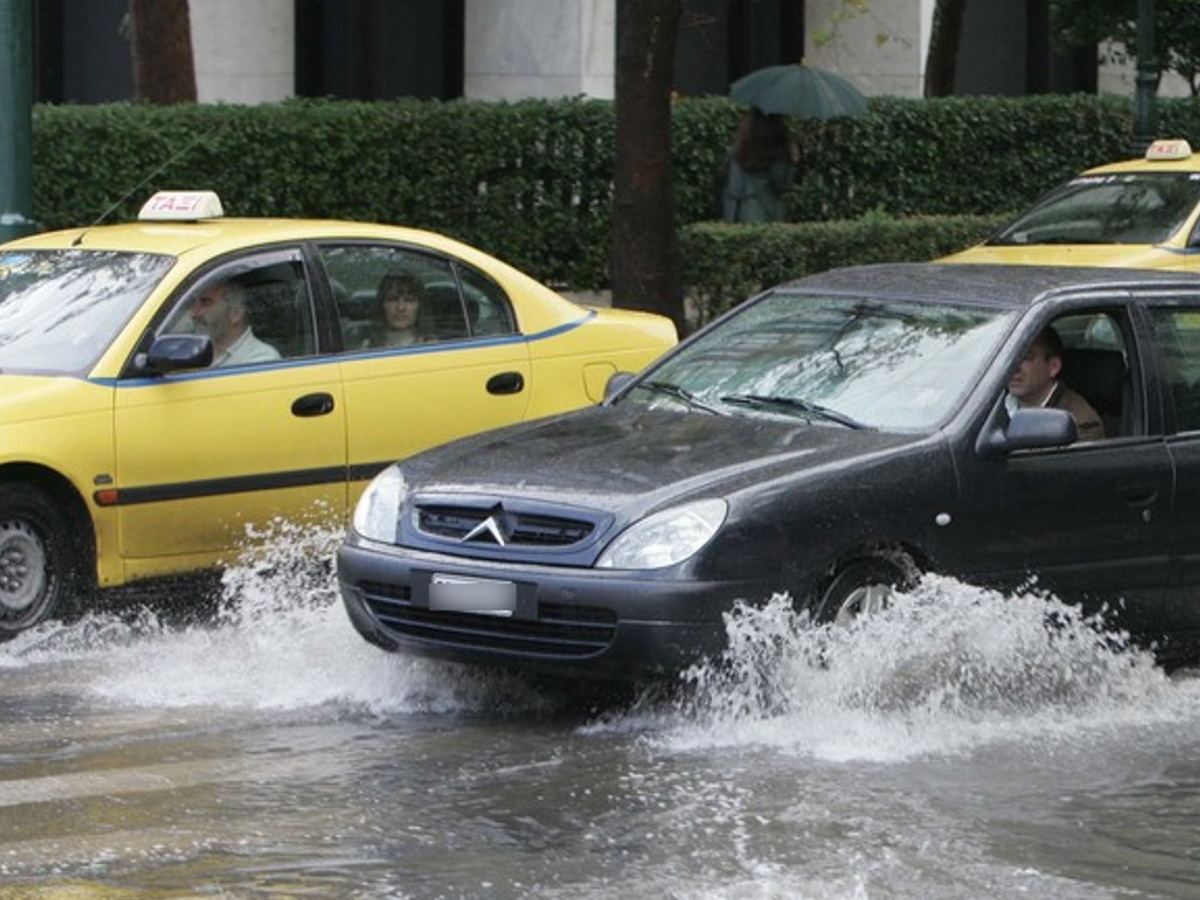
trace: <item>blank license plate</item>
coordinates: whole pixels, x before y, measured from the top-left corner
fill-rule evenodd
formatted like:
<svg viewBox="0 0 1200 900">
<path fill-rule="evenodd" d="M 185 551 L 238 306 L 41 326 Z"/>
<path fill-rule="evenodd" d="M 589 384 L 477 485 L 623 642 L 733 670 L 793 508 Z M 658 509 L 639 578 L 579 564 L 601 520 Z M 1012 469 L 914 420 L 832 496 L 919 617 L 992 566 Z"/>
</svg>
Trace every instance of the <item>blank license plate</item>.
<svg viewBox="0 0 1200 900">
<path fill-rule="evenodd" d="M 512 582 L 474 579 L 442 574 L 434 574 L 430 583 L 429 610 L 468 612 L 502 616 L 512 616 L 516 608 L 516 585 Z"/>
</svg>

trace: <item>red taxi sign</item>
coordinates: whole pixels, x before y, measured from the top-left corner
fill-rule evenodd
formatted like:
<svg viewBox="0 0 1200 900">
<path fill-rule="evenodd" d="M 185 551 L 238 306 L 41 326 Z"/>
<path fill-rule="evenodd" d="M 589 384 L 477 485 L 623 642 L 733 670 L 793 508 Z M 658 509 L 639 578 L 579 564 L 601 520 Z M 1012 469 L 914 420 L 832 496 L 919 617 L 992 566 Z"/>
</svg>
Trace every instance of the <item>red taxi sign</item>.
<svg viewBox="0 0 1200 900">
<path fill-rule="evenodd" d="M 139 212 L 138 219 L 144 221 L 192 221 L 223 217 L 222 203 L 214 191 L 160 191 L 147 200 Z"/>
<path fill-rule="evenodd" d="M 1145 159 L 1152 161 L 1166 161 L 1186 159 L 1192 155 L 1192 148 L 1187 140 L 1179 139 L 1164 139 L 1153 141 L 1146 150 Z"/>
</svg>

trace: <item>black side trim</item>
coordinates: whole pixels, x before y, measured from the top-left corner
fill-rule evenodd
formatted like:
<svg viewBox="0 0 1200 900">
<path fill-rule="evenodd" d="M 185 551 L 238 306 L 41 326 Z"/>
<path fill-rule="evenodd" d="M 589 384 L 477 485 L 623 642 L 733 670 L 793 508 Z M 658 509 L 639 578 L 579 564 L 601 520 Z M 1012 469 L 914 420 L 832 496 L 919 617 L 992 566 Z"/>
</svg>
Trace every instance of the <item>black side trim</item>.
<svg viewBox="0 0 1200 900">
<path fill-rule="evenodd" d="M 346 467 L 328 467 L 318 469 L 300 470 L 169 484 L 96 492 L 93 497 L 100 506 L 125 506 L 168 501 L 314 485 L 345 482 L 348 477 Z"/>
<path fill-rule="evenodd" d="M 389 460 L 385 462 L 365 463 L 353 465 L 349 468 L 349 481 L 369 480 L 389 466 L 396 460 Z"/>
</svg>

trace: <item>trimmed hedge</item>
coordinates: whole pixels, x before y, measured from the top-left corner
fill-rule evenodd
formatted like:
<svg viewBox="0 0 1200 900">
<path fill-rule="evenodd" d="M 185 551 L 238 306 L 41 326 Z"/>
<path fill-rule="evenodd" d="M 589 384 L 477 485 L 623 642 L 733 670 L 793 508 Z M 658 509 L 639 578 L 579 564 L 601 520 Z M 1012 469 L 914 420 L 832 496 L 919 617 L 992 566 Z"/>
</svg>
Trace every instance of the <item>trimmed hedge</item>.
<svg viewBox="0 0 1200 900">
<path fill-rule="evenodd" d="M 440 231 L 477 245 L 554 284 L 587 287 L 602 285 L 609 257 L 613 127 L 611 103 L 578 101 L 505 103 L 400 101 L 385 103 L 293 101 L 253 107 L 219 105 L 164 107 L 123 104 L 83 107 L 38 107 L 34 117 L 34 218 L 49 229 L 92 221 L 108 209 L 112 220 L 130 220 L 148 195 L 163 188 L 205 188 L 218 191 L 229 215 L 341 218 L 404 224 Z"/>
<path fill-rule="evenodd" d="M 682 279 L 689 289 L 690 314 L 696 324 L 703 324 L 752 295 L 771 285 L 837 267 L 878 262 L 931 260 L 980 241 L 1005 221 L 1003 216 L 960 216 L 892 218 L 871 214 L 859 220 L 778 225 L 732 225 L 720 223 L 699 223 L 684 227 L 681 233 Z"/>
<path fill-rule="evenodd" d="M 156 107 L 147 105 L 41 106 L 34 109 L 34 218 L 46 228 L 132 218 L 147 195 L 161 188 L 212 188 L 220 193 L 230 214 L 349 218 L 401 223 L 438 230 L 479 246 L 554 285 L 578 290 L 605 288 L 610 251 L 614 123 L 612 101 L 572 99 L 515 102 L 433 101 L 356 102 L 299 100 L 251 107 L 224 105 Z M 1080 168 L 1129 156 L 1132 104 L 1127 99 L 1078 95 L 1019 98 L 874 99 L 862 119 L 797 124 L 806 164 L 791 197 L 792 218 L 815 223 L 871 218 L 861 239 L 850 225 L 756 234 L 764 257 L 793 260 L 784 276 L 825 255 L 818 246 L 841 239 L 868 252 L 887 242 L 889 255 L 913 252 L 923 238 L 902 236 L 906 226 L 885 229 L 881 219 L 935 215 L 997 216 L 1017 210 Z M 724 97 L 677 101 L 672 118 L 675 179 L 681 227 L 710 217 L 712 172 L 728 143 L 741 110 Z M 1158 104 L 1162 133 L 1200 142 L 1200 112 L 1195 101 L 1161 99 Z M 744 251 L 712 252 L 715 241 L 726 239 L 738 247 L 744 239 L 718 229 L 703 231 L 706 251 L 721 260 Z M 690 280 L 711 266 L 692 257 L 684 264 Z M 724 291 L 706 283 L 703 292 L 716 297 Z"/>
</svg>

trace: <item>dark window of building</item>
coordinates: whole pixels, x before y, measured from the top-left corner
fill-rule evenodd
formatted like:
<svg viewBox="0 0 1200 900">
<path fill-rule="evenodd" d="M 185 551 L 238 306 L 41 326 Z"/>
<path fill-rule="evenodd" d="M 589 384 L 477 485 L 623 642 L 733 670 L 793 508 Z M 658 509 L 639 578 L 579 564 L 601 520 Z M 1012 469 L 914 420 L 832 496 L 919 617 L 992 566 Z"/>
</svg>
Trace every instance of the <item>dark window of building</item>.
<svg viewBox="0 0 1200 900">
<path fill-rule="evenodd" d="M 130 100 L 134 93 L 131 51 L 127 31 L 128 0 L 35 0 L 33 10 L 34 52 L 32 89 L 34 102 L 67 103 L 100 103 Z"/>
<path fill-rule="evenodd" d="M 379 100 L 409 97 L 424 99 L 454 99 L 462 96 L 464 61 L 464 0 L 346 0 L 337 3 L 326 0 L 296 0 L 296 94 L 301 96 L 364 100 Z"/>
<path fill-rule="evenodd" d="M 676 53 L 676 89 L 686 96 L 721 95 L 727 93 L 731 82 L 752 70 L 770 65 L 802 61 L 805 38 L 804 0 L 684 0 Z"/>
<path fill-rule="evenodd" d="M 959 95 L 995 95 L 1018 96 L 1029 94 L 1095 92 L 1097 85 L 1096 51 L 1093 47 L 1071 51 L 1055 47 L 1049 28 L 1049 0 L 994 0 L 986 4 L 968 4 L 965 11 L 956 70 L 955 93 Z"/>
</svg>

